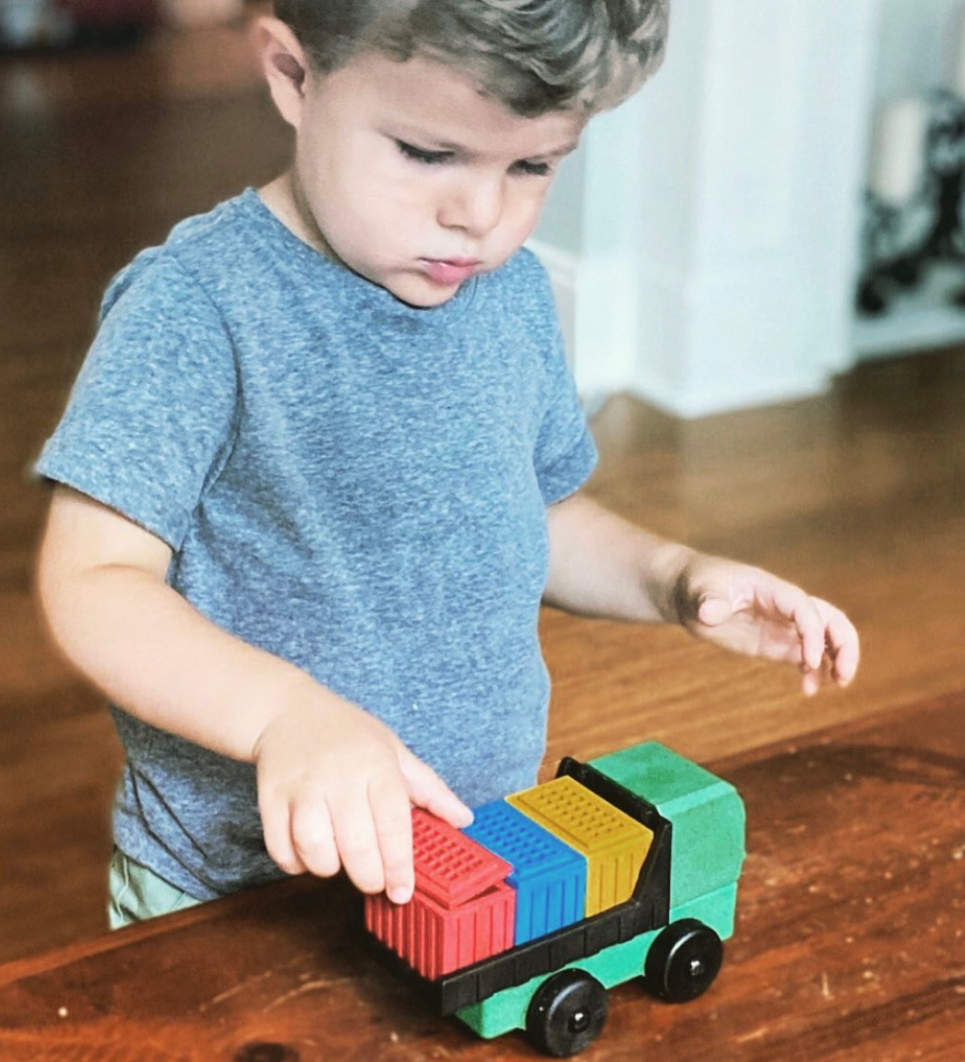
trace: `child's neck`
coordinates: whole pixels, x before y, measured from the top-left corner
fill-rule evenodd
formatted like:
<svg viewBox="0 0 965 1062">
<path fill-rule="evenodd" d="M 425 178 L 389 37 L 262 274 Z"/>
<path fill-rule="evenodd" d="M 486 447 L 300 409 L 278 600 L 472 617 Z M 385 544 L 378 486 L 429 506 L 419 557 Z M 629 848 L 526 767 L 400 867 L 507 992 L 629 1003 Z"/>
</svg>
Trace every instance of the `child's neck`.
<svg viewBox="0 0 965 1062">
<path fill-rule="evenodd" d="M 338 264 L 344 264 L 332 250 L 315 222 L 299 189 L 297 180 L 292 171 L 288 170 L 258 190 L 258 194 L 264 204 L 279 221 L 301 241 Z"/>
</svg>

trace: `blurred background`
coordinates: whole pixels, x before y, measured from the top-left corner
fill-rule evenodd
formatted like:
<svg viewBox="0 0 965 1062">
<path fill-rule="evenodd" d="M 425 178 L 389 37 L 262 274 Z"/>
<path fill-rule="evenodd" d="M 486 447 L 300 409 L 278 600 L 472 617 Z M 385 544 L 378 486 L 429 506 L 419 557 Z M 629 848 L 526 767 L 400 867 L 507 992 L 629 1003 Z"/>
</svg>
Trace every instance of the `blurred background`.
<svg viewBox="0 0 965 1062">
<path fill-rule="evenodd" d="M 965 152 L 965 54 L 961 3 L 941 0 L 683 0 L 677 2 L 666 68 L 638 97 L 591 126 L 580 151 L 566 163 L 533 243 L 553 278 L 574 372 L 592 418 L 602 460 L 590 489 L 603 501 L 661 533 L 771 568 L 845 607 L 863 635 L 864 667 L 853 689 L 804 702 L 795 676 L 693 644 L 678 631 L 634 629 L 546 613 L 542 628 L 555 694 L 547 761 L 598 755 L 613 716 L 632 716 L 637 731 L 705 761 L 924 697 L 943 697 L 965 688 L 965 277 L 961 214 Z M 46 641 L 31 596 L 32 567 L 47 497 L 28 469 L 57 419 L 92 334 L 106 281 L 141 248 L 162 241 L 175 222 L 282 171 L 291 145 L 250 57 L 249 26 L 269 6 L 238 0 L 0 0 L 0 802 L 0 961 L 102 932 L 109 807 L 120 755 L 102 699 L 58 660 Z"/>
</svg>

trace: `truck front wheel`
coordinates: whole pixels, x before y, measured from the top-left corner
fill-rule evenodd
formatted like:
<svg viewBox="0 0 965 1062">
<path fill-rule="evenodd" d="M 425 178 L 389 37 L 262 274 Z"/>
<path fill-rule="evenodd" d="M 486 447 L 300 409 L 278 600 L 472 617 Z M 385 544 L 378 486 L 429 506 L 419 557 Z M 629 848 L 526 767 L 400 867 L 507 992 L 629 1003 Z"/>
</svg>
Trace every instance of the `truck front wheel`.
<svg viewBox="0 0 965 1062">
<path fill-rule="evenodd" d="M 598 980 L 586 972 L 576 969 L 566 969 L 544 981 L 532 998 L 527 1013 L 526 1033 L 532 1044 L 539 1050 L 553 1057 L 568 1057 L 581 1051 L 599 1036 L 606 1021 L 608 1006 L 606 990 Z"/>
<path fill-rule="evenodd" d="M 721 966 L 723 951 L 721 940 L 714 930 L 696 919 L 682 919 L 666 927 L 653 942 L 645 961 L 645 979 L 650 990 L 660 997 L 671 1002 L 686 1002 L 702 994 L 713 982 Z"/>
</svg>

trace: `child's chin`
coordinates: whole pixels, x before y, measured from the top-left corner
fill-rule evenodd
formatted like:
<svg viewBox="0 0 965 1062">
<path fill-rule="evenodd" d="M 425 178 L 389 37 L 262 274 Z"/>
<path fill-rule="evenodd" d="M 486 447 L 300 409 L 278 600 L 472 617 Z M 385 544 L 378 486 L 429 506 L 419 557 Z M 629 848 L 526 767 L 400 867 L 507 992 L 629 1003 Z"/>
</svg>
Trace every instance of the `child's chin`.
<svg viewBox="0 0 965 1062">
<path fill-rule="evenodd" d="M 385 285 L 391 294 L 400 301 L 416 309 L 430 309 L 444 304 L 454 297 L 459 291 L 461 284 L 447 285 L 441 285 L 433 283 L 427 279 L 413 278 L 413 282 Z"/>
</svg>

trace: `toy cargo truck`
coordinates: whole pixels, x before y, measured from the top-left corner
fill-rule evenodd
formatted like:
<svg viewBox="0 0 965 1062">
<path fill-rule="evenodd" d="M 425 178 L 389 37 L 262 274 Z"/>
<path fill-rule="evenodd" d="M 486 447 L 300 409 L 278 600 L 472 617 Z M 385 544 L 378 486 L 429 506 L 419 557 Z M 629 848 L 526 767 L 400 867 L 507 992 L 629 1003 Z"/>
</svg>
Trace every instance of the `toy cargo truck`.
<svg viewBox="0 0 965 1062">
<path fill-rule="evenodd" d="M 461 833 L 419 811 L 413 815 L 417 889 L 411 903 L 397 907 L 381 896 L 366 899 L 366 924 L 386 959 L 413 981 L 443 1015 L 453 1014 L 486 1039 L 520 1028 L 543 1053 L 562 1058 L 579 1052 L 601 1033 L 607 1015 L 607 989 L 639 976 L 657 996 L 676 1003 L 696 998 L 711 985 L 722 963 L 722 942 L 733 934 L 737 885 L 744 857 L 745 816 L 742 801 L 733 786 L 654 741 L 585 763 L 564 758 L 553 781 L 478 809 L 473 825 Z"/>
</svg>

